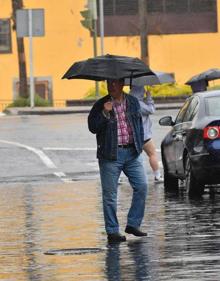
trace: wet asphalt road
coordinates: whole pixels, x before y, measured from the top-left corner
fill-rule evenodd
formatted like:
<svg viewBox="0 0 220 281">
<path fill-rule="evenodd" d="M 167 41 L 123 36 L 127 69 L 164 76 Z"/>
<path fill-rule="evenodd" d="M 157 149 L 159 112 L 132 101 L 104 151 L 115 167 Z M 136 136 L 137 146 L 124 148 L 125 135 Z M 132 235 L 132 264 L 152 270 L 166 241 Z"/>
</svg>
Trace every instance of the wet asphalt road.
<svg viewBox="0 0 220 281">
<path fill-rule="evenodd" d="M 117 245 L 107 245 L 103 227 L 99 184 L 94 180 L 92 181 L 81 181 L 68 184 L 26 185 L 0 186 L 1 195 L 0 206 L 0 280 L 20 281 L 83 280 L 87 281 L 94 280 L 126 280 L 130 281 L 141 280 L 161 281 L 166 280 L 204 280 L 215 281 L 219 280 L 220 266 L 220 223 L 219 219 L 220 203 L 219 194 L 212 198 L 207 193 L 201 201 L 189 201 L 184 193 L 177 195 L 164 195 L 163 186 L 150 186 L 146 213 L 142 228 L 148 230 L 148 237 L 140 239 L 127 235 L 127 242 Z M 120 224 L 122 233 L 126 223 L 126 216 L 129 206 L 131 195 L 129 186 L 125 182 L 120 189 L 120 204 L 118 210 Z M 71 252 L 79 248 L 87 249 L 94 248 L 101 249 L 98 253 L 71 254 Z M 57 251 L 57 255 L 48 255 L 44 254 L 53 251 Z M 65 249 L 68 249 L 66 253 L 71 255 L 65 255 Z"/>
<path fill-rule="evenodd" d="M 218 192 L 210 194 L 206 192 L 203 198 L 199 200 L 189 200 L 183 188 L 178 194 L 165 194 L 162 184 L 155 186 L 152 182 L 152 177 L 149 171 L 149 189 L 145 216 L 142 227 L 148 231 L 148 237 L 142 238 L 137 238 L 127 235 L 127 242 L 117 245 L 107 245 L 105 236 L 102 215 L 100 187 L 98 179 L 98 172 L 95 156 L 95 138 L 87 132 L 86 115 L 72 115 L 65 116 L 0 117 L 0 124 L 1 128 L 0 136 L 0 280 L 9 281 L 49 281 L 84 280 L 88 281 L 97 280 L 124 280 L 128 281 L 143 280 L 157 281 L 170 280 L 192 280 L 216 281 L 220 280 L 220 196 Z M 126 223 L 126 215 L 131 201 L 131 190 L 126 180 L 120 185 L 118 213 L 122 234 Z M 154 118 L 155 123 L 154 132 L 157 149 L 167 128 L 160 128 L 157 124 L 158 119 L 168 112 L 159 112 Z M 78 248 L 88 250 L 75 252 Z M 92 249 L 97 249 L 93 254 Z"/>
<path fill-rule="evenodd" d="M 28 183 L 39 182 L 52 182 L 67 181 L 98 178 L 98 169 L 96 157 L 96 145 L 95 136 L 88 131 L 87 126 L 87 114 L 72 114 L 68 115 L 30 116 L 10 116 L 0 117 L 0 163 L 3 163 L 0 168 L 0 183 L 18 183 L 23 182 Z M 169 128 L 159 126 L 158 119 L 162 116 L 170 113 L 170 111 L 160 111 L 153 117 L 154 127 L 154 138 L 156 143 L 156 147 L 160 150 L 160 142 L 165 133 Z M 146 166 L 149 167 L 148 163 L 145 156 Z M 171 111 L 175 116 L 176 110 Z"/>
</svg>

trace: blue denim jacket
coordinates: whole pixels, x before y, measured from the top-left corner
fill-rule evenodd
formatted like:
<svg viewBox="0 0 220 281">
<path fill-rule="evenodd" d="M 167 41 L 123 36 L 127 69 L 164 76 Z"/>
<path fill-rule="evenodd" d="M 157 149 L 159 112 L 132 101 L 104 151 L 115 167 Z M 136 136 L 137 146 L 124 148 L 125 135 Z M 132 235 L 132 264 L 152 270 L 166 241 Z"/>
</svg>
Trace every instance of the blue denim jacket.
<svg viewBox="0 0 220 281">
<path fill-rule="evenodd" d="M 103 115 L 104 103 L 112 99 L 109 94 L 96 102 L 93 106 L 88 117 L 88 126 L 90 131 L 94 134 L 96 134 L 97 144 L 97 158 L 102 159 L 117 160 L 118 139 L 117 132 L 117 120 L 113 110 L 110 113 L 110 118 L 108 119 Z M 134 144 L 138 155 L 142 152 L 144 137 L 140 106 L 138 100 L 134 97 L 126 94 L 127 106 L 127 110 L 126 114 L 133 130 Z"/>
</svg>

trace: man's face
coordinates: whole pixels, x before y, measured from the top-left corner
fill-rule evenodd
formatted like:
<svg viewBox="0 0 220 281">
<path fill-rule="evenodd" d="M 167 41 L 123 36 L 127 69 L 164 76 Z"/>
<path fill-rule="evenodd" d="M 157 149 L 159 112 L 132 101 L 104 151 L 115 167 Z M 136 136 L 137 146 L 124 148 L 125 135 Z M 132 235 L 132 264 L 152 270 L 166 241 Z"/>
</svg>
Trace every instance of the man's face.
<svg viewBox="0 0 220 281">
<path fill-rule="evenodd" d="M 119 80 L 114 79 L 111 79 L 107 80 L 107 86 L 109 94 L 114 98 L 115 98 L 119 97 L 122 93 L 122 90 L 124 85 L 124 81 L 123 79 Z"/>
</svg>

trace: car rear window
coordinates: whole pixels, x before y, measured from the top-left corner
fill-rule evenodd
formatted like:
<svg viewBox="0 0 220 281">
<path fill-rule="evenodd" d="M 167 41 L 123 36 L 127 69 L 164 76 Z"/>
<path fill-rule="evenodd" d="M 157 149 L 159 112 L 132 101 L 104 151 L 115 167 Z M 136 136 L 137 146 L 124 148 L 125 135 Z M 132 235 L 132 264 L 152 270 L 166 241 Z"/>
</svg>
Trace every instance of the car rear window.
<svg viewBox="0 0 220 281">
<path fill-rule="evenodd" d="M 206 114 L 210 116 L 220 116 L 220 96 L 215 96 L 217 97 L 211 97 L 205 98 L 205 104 L 206 110 Z"/>
</svg>

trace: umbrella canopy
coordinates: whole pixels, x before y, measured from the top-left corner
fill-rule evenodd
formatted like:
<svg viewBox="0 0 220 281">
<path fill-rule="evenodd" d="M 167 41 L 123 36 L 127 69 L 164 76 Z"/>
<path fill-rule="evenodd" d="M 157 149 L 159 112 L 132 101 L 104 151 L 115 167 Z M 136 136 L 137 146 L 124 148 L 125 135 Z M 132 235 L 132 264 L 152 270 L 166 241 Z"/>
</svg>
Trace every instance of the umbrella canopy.
<svg viewBox="0 0 220 281">
<path fill-rule="evenodd" d="M 214 69 L 210 69 L 200 73 L 199 74 L 194 76 L 187 81 L 186 84 L 191 85 L 193 83 L 195 83 L 199 81 L 206 80 L 204 81 L 209 81 L 217 79 L 220 79 L 220 69 L 216 68 L 212 68 Z"/>
<path fill-rule="evenodd" d="M 110 55 L 109 54 L 104 56 L 100 56 L 77 62 L 74 63 L 63 76 L 62 79 L 66 78 L 69 79 L 85 79 L 99 81 L 110 79 L 119 79 L 133 77 L 139 77 L 145 75 L 153 75 L 153 73 L 146 64 L 139 59 L 131 57 Z"/>
<path fill-rule="evenodd" d="M 174 77 L 170 74 L 165 72 L 157 71 L 153 71 L 153 73 L 152 75 L 144 76 L 133 79 L 131 84 L 135 86 L 153 85 L 161 84 L 166 83 L 174 83 L 175 81 Z M 125 79 L 125 85 L 130 85 L 130 79 Z"/>
</svg>

